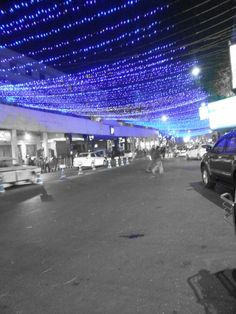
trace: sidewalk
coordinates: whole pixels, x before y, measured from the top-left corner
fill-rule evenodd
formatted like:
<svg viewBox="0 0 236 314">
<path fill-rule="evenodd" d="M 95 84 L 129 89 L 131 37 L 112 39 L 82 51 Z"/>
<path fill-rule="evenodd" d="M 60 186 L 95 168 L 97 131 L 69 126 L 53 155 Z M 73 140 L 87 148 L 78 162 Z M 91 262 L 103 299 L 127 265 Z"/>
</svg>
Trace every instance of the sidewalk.
<svg viewBox="0 0 236 314">
<path fill-rule="evenodd" d="M 58 170 L 58 171 L 46 173 L 42 173 L 41 175 L 43 182 L 47 182 L 51 181 L 60 180 L 62 175 L 61 172 L 61 170 Z M 65 178 L 68 177 L 73 177 L 78 176 L 78 170 L 77 168 L 65 168 L 64 171 Z M 106 167 L 98 167 L 100 168 L 96 168 L 96 170 L 88 169 L 83 169 L 83 174 L 80 174 L 79 176 L 89 175 L 90 174 L 107 170 L 110 170 Z"/>
<path fill-rule="evenodd" d="M 114 169 L 121 168 L 131 165 L 134 161 L 141 160 L 140 158 L 135 160 L 129 162 L 129 163 L 130 164 L 117 167 L 116 168 L 113 164 L 112 168 L 104 167 L 97 167 L 96 170 L 93 170 L 89 168 L 85 169 L 83 169 L 83 173 L 79 175 L 78 176 L 79 169 L 77 168 L 65 168 L 64 171 L 65 178 L 68 177 L 84 176 L 106 171 Z M 43 182 L 47 182 L 51 181 L 60 180 L 62 175 L 61 170 L 58 170 L 58 171 L 46 173 L 42 173 L 41 175 Z"/>
</svg>

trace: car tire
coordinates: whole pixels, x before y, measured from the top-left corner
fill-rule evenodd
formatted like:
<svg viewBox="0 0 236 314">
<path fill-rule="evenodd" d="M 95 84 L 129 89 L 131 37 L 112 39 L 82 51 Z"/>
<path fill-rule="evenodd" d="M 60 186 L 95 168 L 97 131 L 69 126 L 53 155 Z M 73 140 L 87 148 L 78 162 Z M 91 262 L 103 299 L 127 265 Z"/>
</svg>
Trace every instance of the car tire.
<svg viewBox="0 0 236 314">
<path fill-rule="evenodd" d="M 104 160 L 103 162 L 103 166 L 106 167 L 107 165 L 107 160 Z"/>
<path fill-rule="evenodd" d="M 205 187 L 209 188 L 213 188 L 215 186 L 215 182 L 212 179 L 206 166 L 203 166 L 202 169 L 202 180 Z"/>
<path fill-rule="evenodd" d="M 188 154 L 187 153 L 185 159 L 188 160 L 190 159 Z"/>
</svg>

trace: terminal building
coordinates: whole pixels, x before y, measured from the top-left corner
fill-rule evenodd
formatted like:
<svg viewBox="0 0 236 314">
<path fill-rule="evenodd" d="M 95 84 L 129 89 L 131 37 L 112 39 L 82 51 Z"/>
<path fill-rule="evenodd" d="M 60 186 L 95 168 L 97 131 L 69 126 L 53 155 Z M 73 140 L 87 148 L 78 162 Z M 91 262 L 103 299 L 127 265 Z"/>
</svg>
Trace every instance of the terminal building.
<svg viewBox="0 0 236 314">
<path fill-rule="evenodd" d="M 68 157 L 72 154 L 99 148 L 107 149 L 111 151 L 113 147 L 124 150 L 149 149 L 154 144 L 158 144 L 159 130 L 128 125 L 118 121 L 100 120 L 99 121 L 93 118 L 77 117 L 31 109 L 23 108 L 11 103 L 4 103 L 0 101 L 0 157 L 12 157 L 17 162 L 22 161 L 26 163 L 29 155 L 35 158 L 56 156 L 64 158 Z M 21 55 L 9 49 L 0 49 L 0 78 L 1 84 L 11 84 L 24 83 L 36 80 L 41 80 L 60 76 L 65 74 L 50 67 L 40 64 L 29 58 Z"/>
</svg>

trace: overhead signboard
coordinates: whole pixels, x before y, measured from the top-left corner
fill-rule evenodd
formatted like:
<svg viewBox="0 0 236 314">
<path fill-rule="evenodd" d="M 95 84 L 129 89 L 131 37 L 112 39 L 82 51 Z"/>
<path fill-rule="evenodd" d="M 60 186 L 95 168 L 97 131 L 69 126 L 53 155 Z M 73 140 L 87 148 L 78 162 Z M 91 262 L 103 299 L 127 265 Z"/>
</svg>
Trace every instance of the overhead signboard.
<svg viewBox="0 0 236 314">
<path fill-rule="evenodd" d="M 6 130 L 0 130 L 0 141 L 9 142 L 11 141 L 11 132 Z"/>
<path fill-rule="evenodd" d="M 210 128 L 213 130 L 232 127 L 232 128 L 236 127 L 236 96 L 232 97 L 230 97 L 225 99 L 214 102 L 208 104 L 208 112 Z"/>
<path fill-rule="evenodd" d="M 207 120 L 209 118 L 208 115 L 208 107 L 204 104 L 205 105 L 201 105 L 201 107 L 199 109 L 199 114 L 200 120 Z"/>
<path fill-rule="evenodd" d="M 230 61 L 231 65 L 232 81 L 232 89 L 235 90 L 236 90 L 236 44 L 230 46 Z"/>
</svg>

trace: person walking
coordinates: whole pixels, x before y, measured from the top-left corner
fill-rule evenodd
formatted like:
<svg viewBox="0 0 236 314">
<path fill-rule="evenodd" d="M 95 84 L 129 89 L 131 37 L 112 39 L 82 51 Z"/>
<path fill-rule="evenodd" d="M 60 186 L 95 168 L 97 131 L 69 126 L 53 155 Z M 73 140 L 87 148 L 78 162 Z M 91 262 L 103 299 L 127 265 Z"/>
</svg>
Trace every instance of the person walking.
<svg viewBox="0 0 236 314">
<path fill-rule="evenodd" d="M 150 152 L 149 157 L 150 159 L 146 169 L 146 172 L 151 172 L 152 169 L 155 163 L 154 161 L 155 147 L 154 145 L 153 145 Z"/>
<path fill-rule="evenodd" d="M 154 166 L 153 166 L 151 171 L 153 176 L 156 176 L 156 172 L 158 168 L 160 174 L 164 173 L 163 166 L 161 159 L 161 153 L 160 148 L 161 147 L 157 146 L 153 155 L 153 159 L 154 163 L 153 161 Z"/>
<path fill-rule="evenodd" d="M 164 145 L 161 149 L 162 160 L 163 159 L 165 158 L 166 148 Z"/>
</svg>

